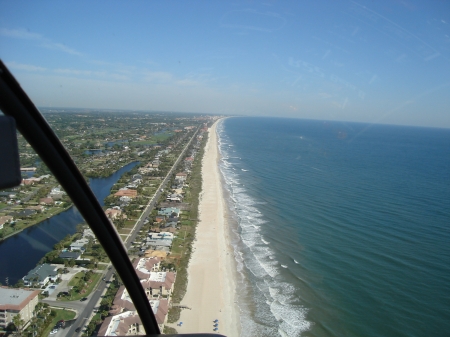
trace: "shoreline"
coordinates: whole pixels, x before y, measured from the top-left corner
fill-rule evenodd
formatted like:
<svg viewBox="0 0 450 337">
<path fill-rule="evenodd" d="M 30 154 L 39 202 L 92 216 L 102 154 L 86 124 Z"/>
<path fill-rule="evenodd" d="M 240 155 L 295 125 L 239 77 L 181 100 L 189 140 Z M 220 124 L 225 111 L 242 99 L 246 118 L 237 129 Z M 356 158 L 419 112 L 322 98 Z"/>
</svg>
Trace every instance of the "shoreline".
<svg viewBox="0 0 450 337">
<path fill-rule="evenodd" d="M 214 320 L 219 319 L 218 333 L 230 336 L 240 336 L 239 310 L 236 298 L 236 263 L 234 259 L 234 252 L 230 242 L 230 230 L 227 220 L 227 214 L 226 205 L 223 193 L 222 179 L 218 165 L 220 154 L 218 148 L 218 140 L 216 128 L 220 120 L 215 122 L 209 130 L 209 135 L 202 161 L 202 191 L 200 195 L 199 212 L 199 221 L 196 231 L 196 237 L 193 247 L 193 251 L 188 268 L 188 284 L 186 293 L 180 304 L 192 309 L 182 309 L 179 322 L 183 322 L 182 326 L 175 327 L 179 333 L 214 333 L 213 328 Z"/>
</svg>

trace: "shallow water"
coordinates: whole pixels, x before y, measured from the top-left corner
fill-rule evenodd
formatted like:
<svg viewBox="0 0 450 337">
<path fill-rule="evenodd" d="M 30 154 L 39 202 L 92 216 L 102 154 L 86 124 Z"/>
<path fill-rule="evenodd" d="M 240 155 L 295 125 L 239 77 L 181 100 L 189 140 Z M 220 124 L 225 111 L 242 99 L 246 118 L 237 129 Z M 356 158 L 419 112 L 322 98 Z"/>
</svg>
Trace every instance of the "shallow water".
<svg viewBox="0 0 450 337">
<path fill-rule="evenodd" d="M 271 118 L 231 118 L 224 121 L 219 128 L 221 158 L 220 167 L 229 196 L 230 215 L 236 222 L 234 246 L 240 278 L 239 287 L 245 295 L 240 297 L 242 331 L 244 336 L 258 335 L 263 336 L 410 336 L 443 335 L 450 329 L 450 183 L 450 130 Z"/>
</svg>

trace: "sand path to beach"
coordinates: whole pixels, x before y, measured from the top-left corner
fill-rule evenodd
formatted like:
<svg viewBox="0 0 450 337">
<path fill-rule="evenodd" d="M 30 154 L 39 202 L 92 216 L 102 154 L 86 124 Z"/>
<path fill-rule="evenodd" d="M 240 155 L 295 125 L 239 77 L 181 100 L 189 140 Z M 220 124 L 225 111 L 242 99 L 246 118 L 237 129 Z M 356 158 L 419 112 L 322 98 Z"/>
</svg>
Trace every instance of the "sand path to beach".
<svg viewBox="0 0 450 337">
<path fill-rule="evenodd" d="M 236 303 L 235 274 L 235 262 L 229 242 L 229 231 L 225 217 L 225 207 L 218 163 L 219 157 L 216 129 L 217 121 L 210 129 L 203 159 L 202 174 L 203 185 L 199 207 L 199 222 L 196 233 L 196 239 L 188 270 L 188 276 L 189 280 L 186 294 L 181 304 L 187 306 L 192 309 L 182 309 L 180 320 L 184 324 L 175 327 L 179 333 L 199 333 L 204 332 L 213 333 L 213 320 L 219 319 L 218 333 L 231 337 L 237 337 L 240 333 L 239 310 Z"/>
</svg>

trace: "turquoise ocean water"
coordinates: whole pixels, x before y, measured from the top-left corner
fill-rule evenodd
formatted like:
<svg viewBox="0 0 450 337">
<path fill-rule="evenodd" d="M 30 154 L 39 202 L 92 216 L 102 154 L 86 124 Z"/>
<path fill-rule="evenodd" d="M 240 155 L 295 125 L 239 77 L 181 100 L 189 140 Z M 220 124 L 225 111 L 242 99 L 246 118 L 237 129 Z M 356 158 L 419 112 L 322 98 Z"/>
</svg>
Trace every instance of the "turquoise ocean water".
<svg viewBox="0 0 450 337">
<path fill-rule="evenodd" d="M 220 167 L 224 180 L 233 231 L 233 242 L 238 267 L 242 336 L 450 336 L 450 130 L 396 126 L 268 118 L 230 118 L 221 123 L 218 129 L 221 155 Z"/>
</svg>

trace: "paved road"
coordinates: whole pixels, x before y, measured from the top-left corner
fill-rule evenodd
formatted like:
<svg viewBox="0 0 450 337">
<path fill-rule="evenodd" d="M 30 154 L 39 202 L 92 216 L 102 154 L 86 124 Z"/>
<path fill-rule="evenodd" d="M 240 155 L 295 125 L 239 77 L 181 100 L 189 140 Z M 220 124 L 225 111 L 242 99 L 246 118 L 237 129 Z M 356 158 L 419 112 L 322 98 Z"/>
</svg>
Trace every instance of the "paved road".
<svg viewBox="0 0 450 337">
<path fill-rule="evenodd" d="M 96 289 L 88 296 L 88 300 L 83 302 L 79 301 L 66 302 L 46 300 L 45 302 L 53 306 L 61 307 L 65 307 L 77 310 L 78 315 L 74 324 L 73 325 L 58 332 L 58 337 L 75 336 L 81 336 L 83 329 L 89 322 L 94 309 L 97 305 L 108 284 L 105 281 L 101 280 Z M 161 190 L 165 188 L 169 180 L 175 169 L 182 159 L 187 149 L 194 139 L 198 132 L 199 128 L 198 128 L 193 135 L 182 151 L 174 164 L 160 185 L 157 191 L 143 212 L 130 233 L 125 242 L 127 250 L 130 246 L 132 241 L 134 241 L 145 221 L 155 206 L 162 192 Z M 115 269 L 111 267 L 112 268 L 105 271 L 104 279 L 109 282 Z M 81 326 L 81 330 L 78 333 L 74 331 Z"/>
</svg>

